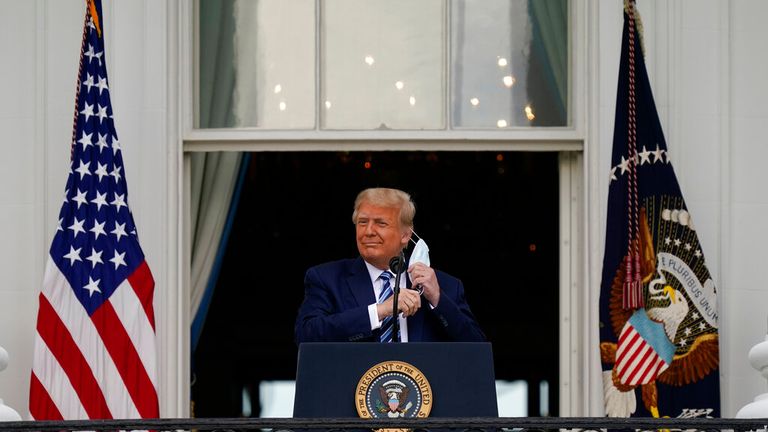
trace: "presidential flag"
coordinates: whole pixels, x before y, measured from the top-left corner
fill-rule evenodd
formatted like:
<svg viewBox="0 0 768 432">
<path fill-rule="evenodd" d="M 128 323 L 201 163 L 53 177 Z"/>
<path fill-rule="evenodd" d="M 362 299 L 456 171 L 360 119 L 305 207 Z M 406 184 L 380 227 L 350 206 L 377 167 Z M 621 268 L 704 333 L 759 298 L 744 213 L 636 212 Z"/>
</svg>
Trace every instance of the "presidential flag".
<svg viewBox="0 0 768 432">
<path fill-rule="evenodd" d="M 153 301 L 154 281 L 139 244 L 135 223 L 128 205 L 128 194 L 121 148 L 115 128 L 106 65 L 100 0 L 88 0 L 81 49 L 70 168 L 57 227 L 49 253 L 39 304 L 30 392 L 30 414 L 34 420 L 134 418 L 156 418 L 159 414 L 157 385 Z"/>
<path fill-rule="evenodd" d="M 600 346 L 606 415 L 616 417 L 645 416 L 678 418 L 720 416 L 719 389 L 718 318 L 715 286 L 706 265 L 694 222 L 687 208 L 673 169 L 647 75 L 634 1 L 625 3 L 623 36 L 610 176 L 605 250 L 600 299 Z"/>
</svg>

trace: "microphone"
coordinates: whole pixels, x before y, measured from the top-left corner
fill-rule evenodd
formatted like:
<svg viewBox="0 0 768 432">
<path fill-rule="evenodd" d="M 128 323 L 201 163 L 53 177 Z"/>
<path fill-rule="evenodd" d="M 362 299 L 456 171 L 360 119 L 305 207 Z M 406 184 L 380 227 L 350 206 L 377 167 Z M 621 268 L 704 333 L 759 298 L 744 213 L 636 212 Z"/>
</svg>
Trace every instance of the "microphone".
<svg viewBox="0 0 768 432">
<path fill-rule="evenodd" d="M 395 273 L 395 282 L 393 288 L 393 342 L 398 343 L 400 342 L 399 327 L 399 321 L 398 300 L 400 288 L 400 278 L 405 266 L 405 260 L 402 250 L 399 255 L 390 259 L 389 264 L 390 270 Z"/>
<path fill-rule="evenodd" d="M 402 252 L 400 255 L 390 258 L 389 264 L 390 270 L 398 276 L 404 271 L 403 265 L 405 264 L 405 260 Z"/>
</svg>

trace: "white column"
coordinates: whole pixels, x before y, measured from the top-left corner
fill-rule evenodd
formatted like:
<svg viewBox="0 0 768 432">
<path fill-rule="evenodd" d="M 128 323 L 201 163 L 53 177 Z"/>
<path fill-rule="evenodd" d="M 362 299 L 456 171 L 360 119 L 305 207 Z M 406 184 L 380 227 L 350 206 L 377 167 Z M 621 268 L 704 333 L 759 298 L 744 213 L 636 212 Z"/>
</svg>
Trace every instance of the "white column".
<svg viewBox="0 0 768 432">
<path fill-rule="evenodd" d="M 0 398 L 0 421 L 18 421 L 22 420 L 20 415 L 16 411 L 9 407 L 4 405 L 2 398 Z M 0 347 L 0 372 L 2 372 L 8 365 L 9 356 L 6 350 Z"/>
<path fill-rule="evenodd" d="M 768 418 L 768 393 L 763 393 L 755 397 L 754 401 L 748 404 L 739 410 L 736 415 L 737 418 Z M 764 341 L 754 346 L 750 351 L 748 357 L 751 364 L 765 379 L 768 379 L 768 334 Z"/>
</svg>

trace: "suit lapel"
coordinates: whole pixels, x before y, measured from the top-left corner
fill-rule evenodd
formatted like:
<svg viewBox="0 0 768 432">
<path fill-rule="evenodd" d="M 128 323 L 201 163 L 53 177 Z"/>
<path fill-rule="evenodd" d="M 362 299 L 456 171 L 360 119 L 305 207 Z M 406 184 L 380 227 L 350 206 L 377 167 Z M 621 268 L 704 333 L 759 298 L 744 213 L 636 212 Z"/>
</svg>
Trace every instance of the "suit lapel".
<svg viewBox="0 0 768 432">
<path fill-rule="evenodd" d="M 364 262 L 360 256 L 350 264 L 348 276 L 346 280 L 348 290 L 358 306 L 369 305 L 376 302 L 373 286 L 371 282 L 370 276 Z"/>
</svg>

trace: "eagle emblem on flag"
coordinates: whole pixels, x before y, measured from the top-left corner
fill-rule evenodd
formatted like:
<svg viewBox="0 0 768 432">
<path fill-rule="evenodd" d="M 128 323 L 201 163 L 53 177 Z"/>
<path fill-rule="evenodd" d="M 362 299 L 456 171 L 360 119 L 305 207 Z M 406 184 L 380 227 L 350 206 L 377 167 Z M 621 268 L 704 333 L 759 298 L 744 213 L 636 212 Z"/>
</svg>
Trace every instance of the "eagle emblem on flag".
<svg viewBox="0 0 768 432">
<path fill-rule="evenodd" d="M 658 252 L 654 247 L 646 207 L 659 207 L 653 198 L 641 210 L 640 248 L 643 252 L 642 278 L 645 307 L 628 311 L 622 307 L 624 265 L 618 266 L 611 287 L 609 305 L 611 330 L 618 336 L 617 342 L 601 342 L 601 362 L 614 365 L 605 376 L 606 413 L 610 415 L 633 412 L 635 389 L 640 388 L 644 406 L 654 416 L 659 417 L 657 382 L 676 387 L 680 387 L 700 380 L 718 368 L 718 347 L 716 301 L 714 285 L 705 264 L 690 217 L 686 210 L 661 209 L 657 217 Z M 661 201 L 670 204 L 677 201 L 665 196 Z"/>
</svg>

